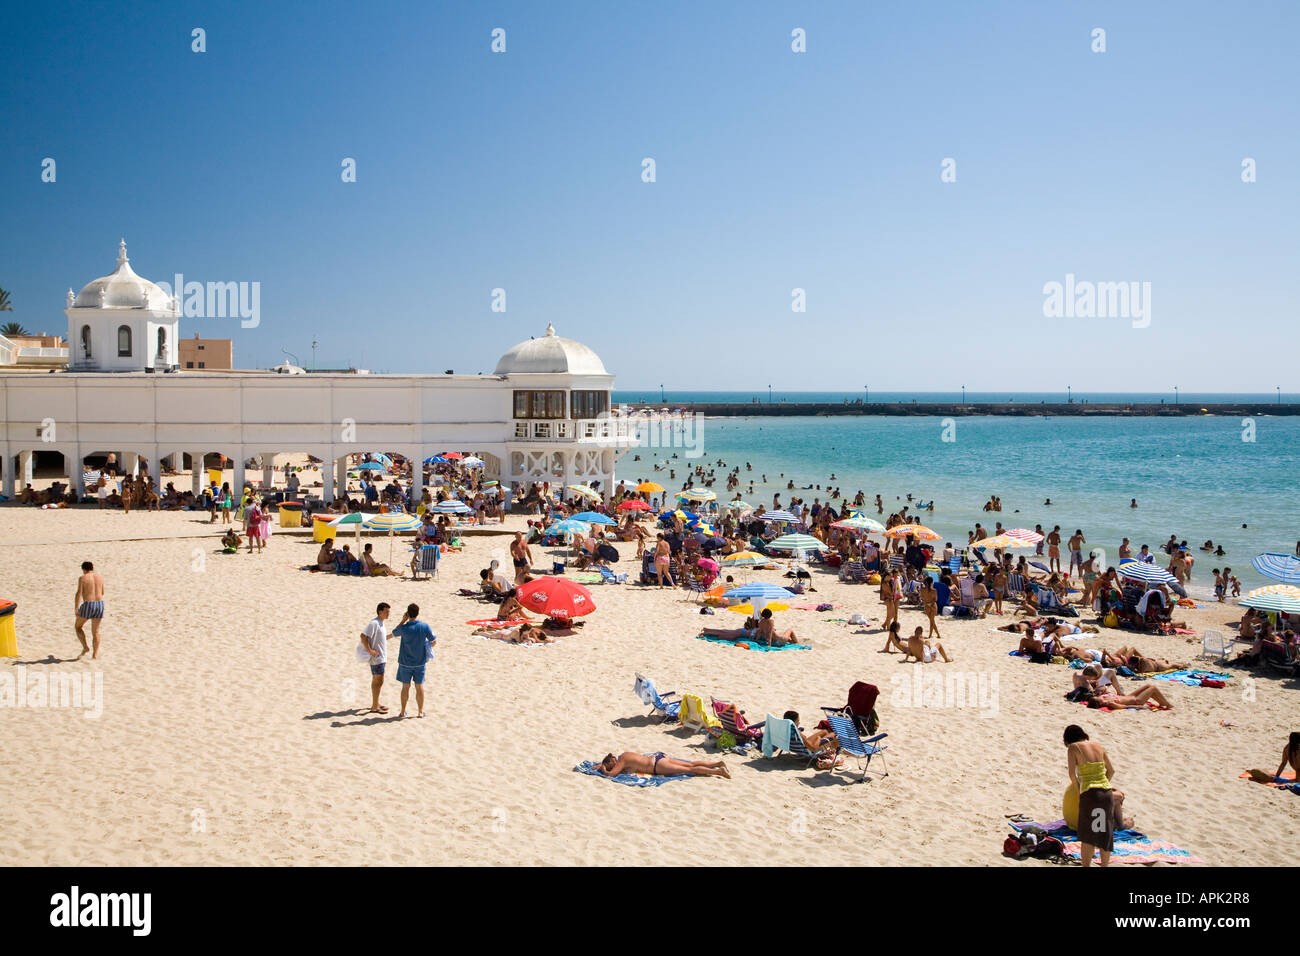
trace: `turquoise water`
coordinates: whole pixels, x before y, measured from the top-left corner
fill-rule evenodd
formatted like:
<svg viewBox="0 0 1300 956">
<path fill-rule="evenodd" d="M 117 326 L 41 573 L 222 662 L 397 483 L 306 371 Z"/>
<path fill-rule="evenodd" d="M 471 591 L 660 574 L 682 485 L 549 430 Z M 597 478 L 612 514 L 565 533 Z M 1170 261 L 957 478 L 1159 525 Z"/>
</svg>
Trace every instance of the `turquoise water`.
<svg viewBox="0 0 1300 956">
<path fill-rule="evenodd" d="M 1267 550 L 1291 553 L 1300 537 L 1300 417 L 1255 417 L 1253 441 L 1244 441 L 1241 418 L 955 418 L 710 418 L 697 425 L 701 457 L 688 459 L 684 448 L 641 448 L 619 461 L 619 477 L 653 478 L 675 492 L 690 467 L 723 459 L 714 488 L 725 499 L 725 473 L 740 464 L 745 500 L 770 506 L 774 492 L 788 505 L 787 479 L 794 478 L 798 495 L 809 502 L 834 484 L 850 499 L 861 489 L 870 501 L 881 493 L 888 514 L 912 494 L 917 501 L 936 500 L 935 512 L 922 512 L 924 523 L 960 546 L 977 520 L 990 528 L 1000 519 L 1005 528 L 1061 525 L 1064 538 L 1081 528 L 1091 548 L 1104 548 L 1113 565 L 1121 538 L 1128 536 L 1135 550 L 1145 542 L 1155 552 L 1173 533 L 1188 541 L 1196 561 L 1192 582 L 1197 593 L 1210 591 L 1213 567 L 1231 566 L 1246 591 L 1269 582 L 1250 568 L 1250 557 Z M 675 483 L 650 467 L 677 454 Z M 1208 538 L 1223 546 L 1228 556 L 1219 559 L 1196 549 Z M 982 512 L 983 503 L 994 493 L 1002 498 L 1002 513 Z M 946 420 L 953 441 L 943 441 Z"/>
<path fill-rule="evenodd" d="M 1065 403 L 1068 397 L 1077 402 L 1112 403 L 1222 403 L 1300 403 L 1300 394 L 1274 391 L 1265 393 L 1214 393 L 1180 390 L 1176 396 L 1172 388 L 1164 393 L 1110 393 L 1060 390 L 1055 392 L 1032 393 L 963 391 L 909 392 L 883 392 L 858 390 L 809 392 L 783 391 L 778 387 L 769 394 L 765 387 L 752 391 L 710 391 L 661 389 L 657 387 L 616 389 L 612 394 L 613 403 L 659 403 L 668 404 L 694 402 L 732 403 L 805 402 L 830 403 L 855 402 L 865 398 L 874 403 L 907 402 L 943 402 L 998 403 L 1012 401 L 1029 404 L 1045 403 Z"/>
</svg>

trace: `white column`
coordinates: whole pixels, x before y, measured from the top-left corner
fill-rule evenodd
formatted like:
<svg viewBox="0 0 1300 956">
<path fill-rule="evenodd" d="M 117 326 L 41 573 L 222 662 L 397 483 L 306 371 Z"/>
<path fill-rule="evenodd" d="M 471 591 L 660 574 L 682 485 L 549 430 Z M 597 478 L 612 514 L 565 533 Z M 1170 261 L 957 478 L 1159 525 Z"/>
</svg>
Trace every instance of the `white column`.
<svg viewBox="0 0 1300 956">
<path fill-rule="evenodd" d="M 563 482 L 559 498 L 564 499 L 571 493 L 568 490 L 568 485 L 575 483 L 573 475 L 574 457 L 574 452 L 568 450 L 561 452 L 563 462 Z"/>
<path fill-rule="evenodd" d="M 132 451 L 126 453 L 123 467 L 125 474 L 134 477 L 137 475 L 139 466 L 139 453 Z"/>
<path fill-rule="evenodd" d="M 8 498 L 12 499 L 15 494 L 15 456 L 11 454 L 6 454 L 3 458 L 3 466 L 2 470 L 3 474 L 3 488 L 2 493 Z"/>
<path fill-rule="evenodd" d="M 233 456 L 233 470 L 232 497 L 236 502 L 241 498 L 246 481 L 245 466 L 245 461 L 242 448 Z"/>
<path fill-rule="evenodd" d="M 79 500 L 84 497 L 86 492 L 84 476 L 84 459 L 79 445 L 70 453 L 65 453 L 65 463 L 71 458 L 71 463 L 68 468 L 72 487 L 75 491 Z"/>
<path fill-rule="evenodd" d="M 201 495 L 204 486 L 203 463 L 203 453 L 195 451 L 191 453 L 191 460 L 192 494 L 197 497 Z"/>
<path fill-rule="evenodd" d="M 266 494 L 271 491 L 274 481 L 274 453 L 263 453 L 262 486 L 262 493 Z"/>
<path fill-rule="evenodd" d="M 335 460 L 335 482 L 336 486 L 335 491 L 337 497 L 343 498 L 347 498 L 347 477 L 348 455 L 345 455 Z"/>
<path fill-rule="evenodd" d="M 423 462 L 424 454 L 418 449 L 413 453 L 412 464 L 412 477 L 410 495 L 412 513 L 418 507 L 423 494 L 424 484 L 423 472 L 424 468 Z"/>
<path fill-rule="evenodd" d="M 33 467 L 34 459 L 33 452 L 29 451 L 19 451 L 19 472 L 21 476 L 20 480 L 24 486 L 33 482 Z"/>
</svg>

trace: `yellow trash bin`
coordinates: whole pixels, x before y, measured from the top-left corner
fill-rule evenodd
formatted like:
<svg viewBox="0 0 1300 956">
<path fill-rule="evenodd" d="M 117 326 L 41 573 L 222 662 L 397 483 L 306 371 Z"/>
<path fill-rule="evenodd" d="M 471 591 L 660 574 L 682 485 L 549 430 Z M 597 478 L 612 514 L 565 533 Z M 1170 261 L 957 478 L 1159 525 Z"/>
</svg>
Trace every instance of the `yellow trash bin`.
<svg viewBox="0 0 1300 956">
<path fill-rule="evenodd" d="M 279 511 L 279 524 L 281 528 L 298 528 L 302 526 L 302 505 L 298 502 L 287 501 L 280 504 Z"/>
<path fill-rule="evenodd" d="M 222 483 L 222 469 L 210 469 L 209 467 L 208 472 L 209 483 L 214 484 L 220 487 Z"/>
<path fill-rule="evenodd" d="M 316 542 L 322 542 L 328 539 L 336 537 L 336 529 L 329 526 L 329 522 L 334 519 L 338 515 L 313 515 L 313 537 Z"/>
<path fill-rule="evenodd" d="M 0 657 L 17 658 L 18 654 L 15 625 L 15 617 L 16 603 L 7 601 L 0 601 Z"/>
</svg>

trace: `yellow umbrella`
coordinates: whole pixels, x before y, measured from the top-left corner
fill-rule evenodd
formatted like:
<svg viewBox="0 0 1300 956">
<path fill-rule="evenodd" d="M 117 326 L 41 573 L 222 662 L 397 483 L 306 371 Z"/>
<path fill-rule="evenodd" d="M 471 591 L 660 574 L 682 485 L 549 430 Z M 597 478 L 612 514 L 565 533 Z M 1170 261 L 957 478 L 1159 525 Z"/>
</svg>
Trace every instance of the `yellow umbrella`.
<svg viewBox="0 0 1300 956">
<path fill-rule="evenodd" d="M 636 486 L 635 491 L 639 493 L 660 493 L 665 490 L 663 486 L 651 481 L 646 481 Z"/>
<path fill-rule="evenodd" d="M 750 614 L 754 613 L 752 605 L 748 603 L 729 606 L 727 610 L 739 613 Z M 788 610 L 790 606 L 787 604 L 779 602 L 773 602 L 767 604 L 765 608 L 774 612 Z"/>
<path fill-rule="evenodd" d="M 892 538 L 905 538 L 910 536 L 921 541 L 933 541 L 942 540 L 941 536 L 932 530 L 922 525 L 916 524 L 905 524 L 896 526 L 885 531 L 884 536 Z"/>
<path fill-rule="evenodd" d="M 567 486 L 569 490 L 577 494 L 593 499 L 600 499 L 600 493 L 586 485 L 578 484 Z"/>
</svg>

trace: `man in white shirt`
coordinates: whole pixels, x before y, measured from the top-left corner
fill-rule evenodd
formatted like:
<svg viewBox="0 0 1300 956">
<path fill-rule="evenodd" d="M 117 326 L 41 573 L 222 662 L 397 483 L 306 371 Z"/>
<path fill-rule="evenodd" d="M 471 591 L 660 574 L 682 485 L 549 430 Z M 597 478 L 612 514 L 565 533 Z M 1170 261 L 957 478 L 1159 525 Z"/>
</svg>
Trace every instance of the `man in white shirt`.
<svg viewBox="0 0 1300 956">
<path fill-rule="evenodd" d="M 376 615 L 361 633 L 361 642 L 370 655 L 370 666 L 372 677 L 372 706 L 369 713 L 387 713 L 388 707 L 379 705 L 379 698 L 384 679 L 386 664 L 386 642 L 387 636 L 384 625 L 390 613 L 390 605 L 386 603 L 379 603 L 376 609 Z"/>
</svg>

